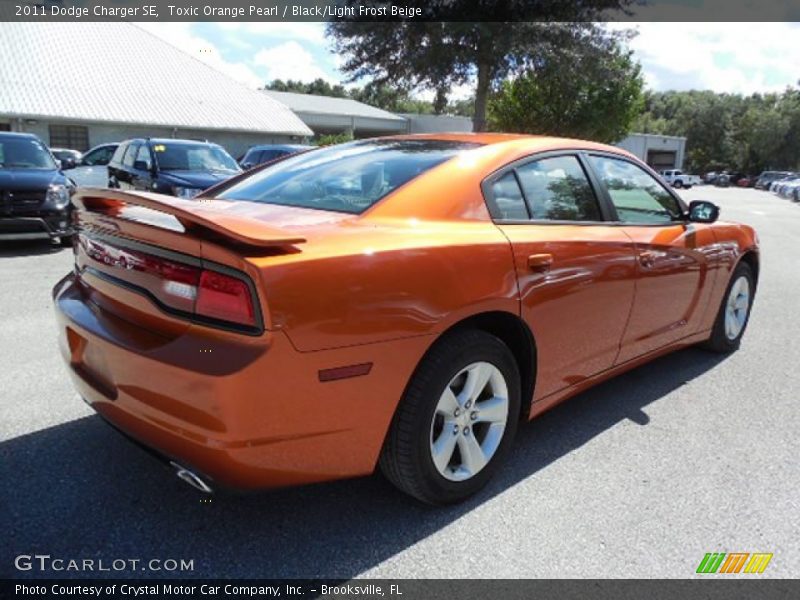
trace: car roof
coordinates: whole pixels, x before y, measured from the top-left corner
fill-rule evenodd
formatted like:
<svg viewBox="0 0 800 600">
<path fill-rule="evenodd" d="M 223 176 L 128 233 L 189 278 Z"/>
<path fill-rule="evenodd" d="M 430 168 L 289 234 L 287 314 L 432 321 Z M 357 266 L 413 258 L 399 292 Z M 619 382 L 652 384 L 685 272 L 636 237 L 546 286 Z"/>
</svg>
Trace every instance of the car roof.
<svg viewBox="0 0 800 600">
<path fill-rule="evenodd" d="M 170 145 L 197 144 L 204 144 L 216 146 L 219 146 L 219 144 L 205 140 L 195 140 L 171 138 L 131 138 L 119 143 L 122 144 L 128 144 L 136 142 L 141 143 L 169 144 Z"/>
<path fill-rule="evenodd" d="M 247 150 L 259 150 L 282 149 L 301 149 L 312 148 L 315 146 L 304 144 L 260 144 L 252 146 Z"/>
<path fill-rule="evenodd" d="M 632 156 L 629 152 L 617 147 L 590 141 L 556 136 L 486 132 L 473 133 L 469 132 L 460 132 L 452 133 L 445 132 L 441 133 L 410 134 L 389 136 L 379 139 L 449 141 L 471 143 L 486 146 L 503 146 L 509 148 L 524 148 L 530 152 L 554 150 L 561 148 L 567 149 L 608 151 L 628 156 Z"/>
<path fill-rule="evenodd" d="M 35 134 L 22 132 L 0 132 L 0 138 L 13 139 L 40 139 Z"/>
<path fill-rule="evenodd" d="M 550 152 L 556 153 L 581 151 L 606 153 L 627 159 L 648 168 L 643 162 L 624 149 L 589 141 L 548 136 L 492 133 L 437 133 L 433 134 L 411 134 L 385 137 L 381 140 L 422 140 L 458 142 L 475 144 L 475 148 L 468 148 L 454 157 L 426 171 L 397 189 L 363 213 L 361 217 L 370 219 L 423 218 L 436 220 L 453 218 L 474 219 L 476 215 L 487 214 L 485 200 L 482 194 L 482 185 L 489 177 L 517 161 L 532 159 L 534 155 L 543 155 Z M 429 202 L 434 196 L 438 202 Z"/>
</svg>

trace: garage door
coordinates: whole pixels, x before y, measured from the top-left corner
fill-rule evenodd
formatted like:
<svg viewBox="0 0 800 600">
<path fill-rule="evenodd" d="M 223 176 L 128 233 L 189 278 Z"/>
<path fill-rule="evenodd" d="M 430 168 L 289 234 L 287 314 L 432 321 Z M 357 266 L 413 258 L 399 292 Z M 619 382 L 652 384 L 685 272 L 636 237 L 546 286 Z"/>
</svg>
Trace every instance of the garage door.
<svg viewBox="0 0 800 600">
<path fill-rule="evenodd" d="M 676 168 L 676 152 L 672 151 L 656 151 L 650 150 L 647 154 L 647 164 L 657 171 Z"/>
</svg>

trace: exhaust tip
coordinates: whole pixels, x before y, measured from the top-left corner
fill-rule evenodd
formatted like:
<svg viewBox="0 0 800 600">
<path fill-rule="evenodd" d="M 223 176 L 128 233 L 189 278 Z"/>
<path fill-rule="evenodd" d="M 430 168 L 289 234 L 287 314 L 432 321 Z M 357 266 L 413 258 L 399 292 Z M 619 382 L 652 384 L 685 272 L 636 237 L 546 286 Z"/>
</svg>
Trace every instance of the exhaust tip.
<svg viewBox="0 0 800 600">
<path fill-rule="evenodd" d="M 196 489 L 206 494 L 213 494 L 213 489 L 198 475 L 192 471 L 175 462 L 171 462 L 169 464 L 175 468 L 177 477 Z"/>
</svg>

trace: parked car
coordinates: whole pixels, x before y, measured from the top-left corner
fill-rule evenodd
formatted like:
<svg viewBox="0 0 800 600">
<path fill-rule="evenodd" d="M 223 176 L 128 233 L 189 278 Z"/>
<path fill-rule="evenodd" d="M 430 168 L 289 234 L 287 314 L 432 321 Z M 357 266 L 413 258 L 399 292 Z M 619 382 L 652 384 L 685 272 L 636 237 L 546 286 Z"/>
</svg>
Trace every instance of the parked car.
<svg viewBox="0 0 800 600">
<path fill-rule="evenodd" d="M 220 146 L 212 143 L 175 139 L 148 139 L 129 139 L 119 145 L 108 166 L 109 187 L 127 190 L 145 190 L 190 199 L 209 187 L 240 173 L 241 169 L 234 159 Z"/>
<path fill-rule="evenodd" d="M 791 198 L 796 187 L 800 185 L 800 177 L 796 175 L 795 176 L 786 178 L 777 182 L 775 189 L 776 193 L 781 197 L 786 198 Z"/>
<path fill-rule="evenodd" d="M 729 187 L 731 183 L 731 176 L 728 172 L 724 172 L 718 174 L 714 180 L 714 185 L 717 187 Z"/>
<path fill-rule="evenodd" d="M 108 182 L 108 172 L 107 165 L 119 145 L 115 143 L 97 145 L 83 155 L 79 161 L 72 167 L 65 166 L 64 168 L 68 170 L 68 176 L 74 181 L 77 186 L 84 187 L 105 187 Z"/>
<path fill-rule="evenodd" d="M 785 173 L 780 177 L 775 179 L 769 184 L 768 189 L 769 191 L 778 194 L 780 187 L 790 180 L 797 176 L 793 173 Z"/>
<path fill-rule="evenodd" d="M 703 182 L 699 176 L 687 174 L 677 169 L 673 169 L 661 171 L 662 178 L 675 188 L 690 188 L 695 185 L 701 185 Z"/>
<path fill-rule="evenodd" d="M 771 184 L 775 181 L 791 174 L 789 172 L 781 171 L 763 171 L 758 177 L 754 186 L 758 189 L 769 189 Z"/>
<path fill-rule="evenodd" d="M 263 488 L 366 475 L 378 466 L 398 488 L 427 503 L 451 503 L 465 499 L 485 485 L 512 447 L 517 426 L 592 385 L 672 350 L 700 343 L 719 353 L 737 350 L 745 330 L 758 279 L 759 255 L 756 233 L 747 225 L 716 223 L 720 209 L 708 201 L 686 203 L 651 169 L 624 150 L 590 142 L 492 133 L 416 135 L 357 141 L 304 153 L 240 174 L 190 202 L 136 191 L 76 192 L 79 232 L 74 267 L 54 288 L 61 353 L 78 393 L 109 422 L 172 462 L 179 477 L 206 492 L 218 487 Z"/>
<path fill-rule="evenodd" d="M 70 199 L 74 186 L 59 168 L 55 158 L 39 138 L 32 134 L 0 132 L 0 240 L 53 239 L 65 245 L 70 243 L 73 232 L 71 221 L 71 204 Z"/>
<path fill-rule="evenodd" d="M 50 150 L 52 155 L 60 162 L 60 166 L 62 169 L 69 169 L 75 167 L 81 159 L 82 155 L 79 151 L 70 149 L 56 148 L 51 148 Z"/>
<path fill-rule="evenodd" d="M 239 162 L 240 166 L 245 170 L 286 156 L 314 148 L 314 146 L 298 144 L 269 144 L 253 146 L 248 150 Z"/>
</svg>

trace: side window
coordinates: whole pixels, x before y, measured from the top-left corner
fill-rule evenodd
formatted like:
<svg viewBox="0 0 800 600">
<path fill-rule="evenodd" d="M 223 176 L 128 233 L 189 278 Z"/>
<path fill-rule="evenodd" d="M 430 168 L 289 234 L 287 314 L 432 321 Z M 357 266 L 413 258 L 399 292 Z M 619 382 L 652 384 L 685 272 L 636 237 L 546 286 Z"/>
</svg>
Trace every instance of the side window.
<svg viewBox="0 0 800 600">
<path fill-rule="evenodd" d="M 107 146 L 98 149 L 84 156 L 83 163 L 90 166 L 98 166 L 107 165 L 114 151 L 114 146 Z"/>
<path fill-rule="evenodd" d="M 536 160 L 516 169 L 524 195 L 527 200 L 533 219 L 542 220 L 588 221 L 599 221 L 603 220 L 599 205 L 588 179 L 576 156 L 567 155 Z"/>
<path fill-rule="evenodd" d="M 112 155 L 111 162 L 112 162 L 118 165 L 122 163 L 125 154 L 127 149 L 128 149 L 129 145 L 123 143 L 119 145 Z"/>
<path fill-rule="evenodd" d="M 149 170 L 152 168 L 152 163 L 151 156 L 149 148 L 146 144 L 140 144 L 139 148 L 135 158 L 135 163 L 140 161 L 146 163 L 146 169 Z"/>
<path fill-rule="evenodd" d="M 130 144 L 127 149 L 123 158 L 122 164 L 127 167 L 132 167 L 140 144 Z"/>
<path fill-rule="evenodd" d="M 282 152 L 278 150 L 264 150 L 261 154 L 259 159 L 259 163 L 269 162 L 282 155 Z"/>
<path fill-rule="evenodd" d="M 525 201 L 515 175 L 513 171 L 510 171 L 492 183 L 492 192 L 490 202 L 490 212 L 493 218 L 501 220 L 528 220 L 529 216 Z"/>
<path fill-rule="evenodd" d="M 681 215 L 681 209 L 676 200 L 655 178 L 639 167 L 627 161 L 600 156 L 590 156 L 591 164 L 606 187 L 617 212 L 619 219 L 624 222 L 646 224 L 662 224 L 672 222 Z"/>
</svg>

